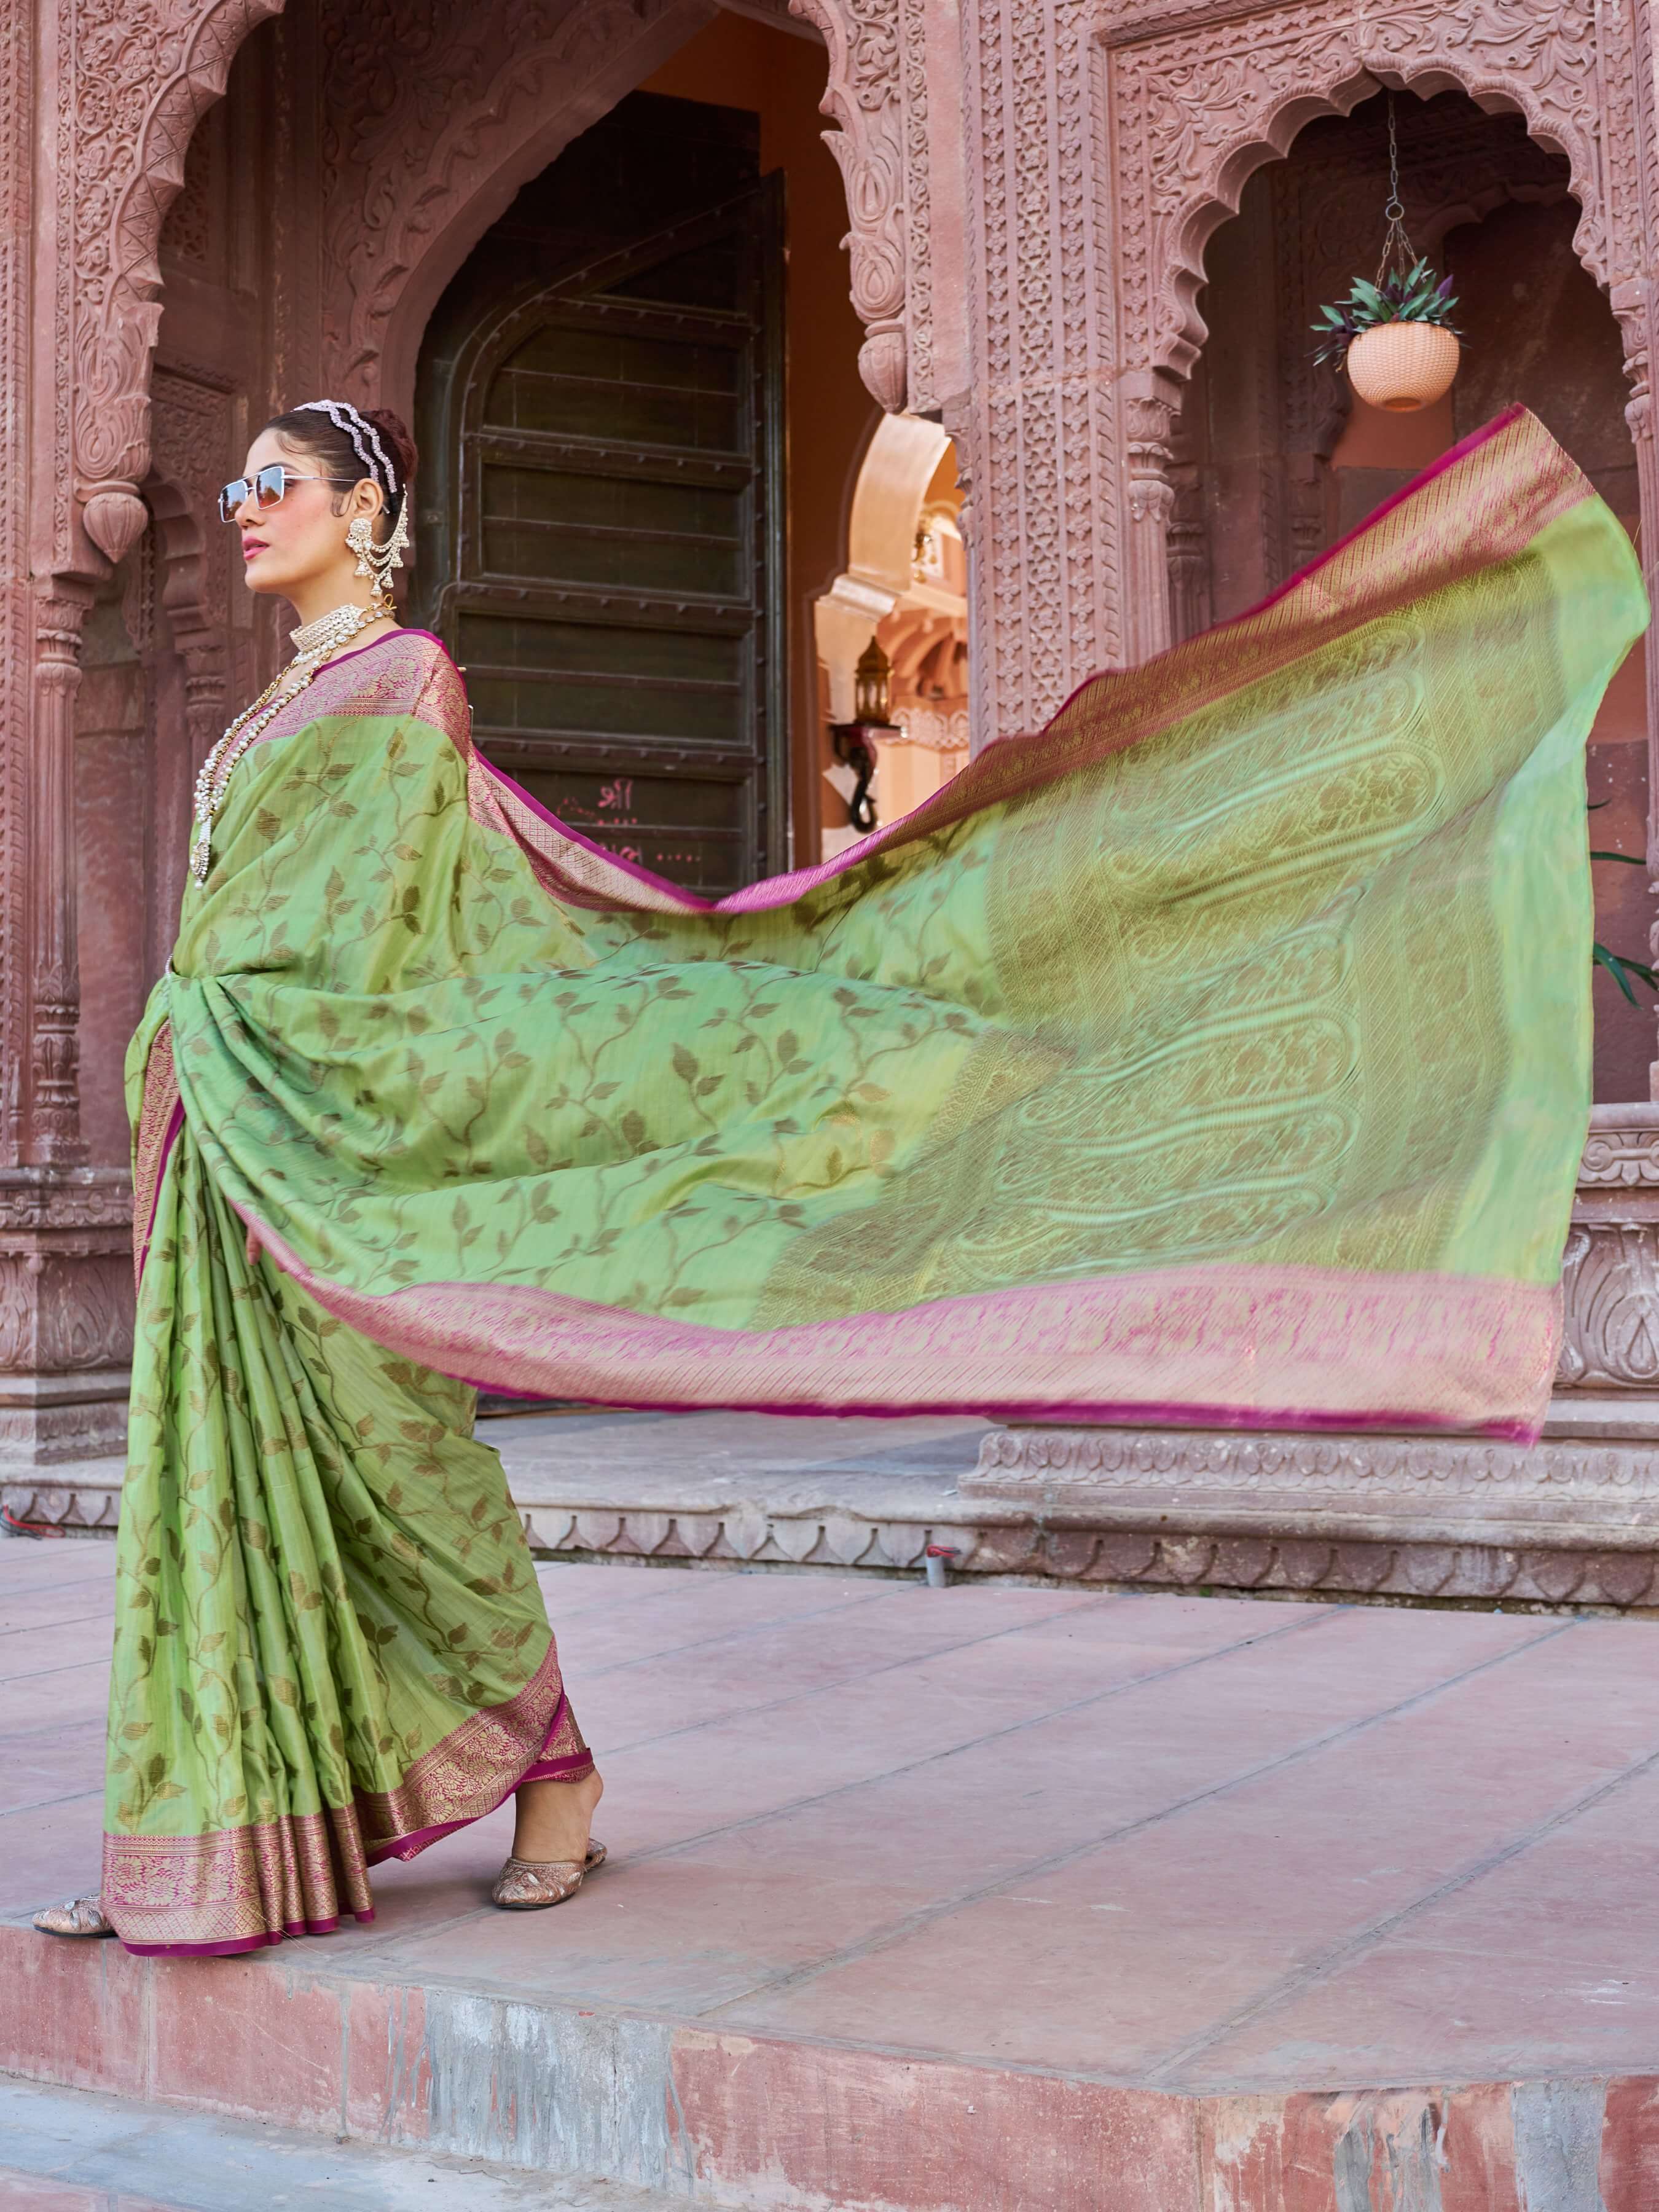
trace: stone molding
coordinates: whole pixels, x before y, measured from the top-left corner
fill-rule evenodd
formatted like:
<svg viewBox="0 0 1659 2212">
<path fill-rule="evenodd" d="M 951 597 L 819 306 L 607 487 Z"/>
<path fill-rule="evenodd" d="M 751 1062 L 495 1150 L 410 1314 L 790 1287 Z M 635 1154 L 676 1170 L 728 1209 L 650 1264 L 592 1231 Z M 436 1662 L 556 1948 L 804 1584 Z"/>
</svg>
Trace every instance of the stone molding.
<svg viewBox="0 0 1659 2212">
<path fill-rule="evenodd" d="M 79 1231 L 106 1231 L 130 1242 L 131 1224 L 131 1182 L 125 1170 L 83 1168 L 58 1172 L 0 1168 L 0 1250 L 7 1237 L 25 1233 L 48 1233 L 58 1239 Z"/>
<path fill-rule="evenodd" d="M 1048 1503 L 1074 1513 L 1130 1496 L 1139 1509 L 1213 1517 L 1221 1499 L 1243 1521 L 1260 1511 L 1307 1510 L 1367 1528 L 1406 1510 L 1503 1528 L 1507 1540 L 1529 1523 L 1597 1516 L 1616 1503 L 1620 1533 L 1601 1532 L 1601 1541 L 1659 1542 L 1659 1440 L 1619 1444 L 1571 1437 L 1548 1438 L 1531 1447 L 1474 1438 L 1132 1428 L 1010 1428 L 987 1434 L 975 1471 L 963 1480 L 963 1495 L 1024 1496 L 1039 1490 Z"/>
<path fill-rule="evenodd" d="M 1468 1440 L 1234 1435 L 1214 1431 L 1005 1430 L 985 1436 L 977 1468 L 953 1486 L 948 1476 L 815 1474 L 805 1498 L 799 1480 L 750 1480 L 743 1494 L 714 1504 L 694 1471 L 684 1511 L 659 1478 L 639 1498 L 635 1476 L 586 1468 L 564 1495 L 545 1470 L 514 1474 L 520 1510 L 532 1547 L 554 1557 L 694 1565 L 921 1574 L 930 1546 L 949 1553 L 948 1574 L 1353 1600 L 1599 1606 L 1611 1609 L 1659 1607 L 1659 1418 L 1652 1441 L 1606 1446 L 1586 1437 L 1549 1438 L 1532 1452 Z M 93 1533 L 113 1529 L 118 1510 L 119 1462 L 0 1471 L 0 1501 L 16 1519 Z"/>
<path fill-rule="evenodd" d="M 1578 1191 L 1611 1189 L 1625 1192 L 1651 1190 L 1659 1198 L 1659 1114 L 1655 1115 L 1650 1124 L 1631 1126 L 1623 1119 L 1612 1126 L 1591 1127 L 1578 1173 Z M 1621 1114 L 1621 1109 L 1601 1109 Z"/>
<path fill-rule="evenodd" d="M 1024 1502 L 1030 1516 L 1031 1553 L 1065 1578 L 1309 1595 L 1628 1607 L 1659 1602 L 1659 1447 L 1547 1439 L 1531 1449 L 1469 1440 L 1236 1434 L 1211 1431 L 1010 1429 L 986 1436 L 976 1470 L 961 1482 L 964 1503 Z"/>
<path fill-rule="evenodd" d="M 383 402 L 412 412 L 416 354 L 427 316 L 472 245 L 527 180 L 714 14 L 714 0 L 522 0 L 522 4 L 448 8 L 435 0 L 368 0 L 325 18 L 321 179 L 324 206 L 323 372 L 325 384 L 364 404 Z M 395 48 L 410 65 L 389 75 L 386 58 Z"/>
</svg>

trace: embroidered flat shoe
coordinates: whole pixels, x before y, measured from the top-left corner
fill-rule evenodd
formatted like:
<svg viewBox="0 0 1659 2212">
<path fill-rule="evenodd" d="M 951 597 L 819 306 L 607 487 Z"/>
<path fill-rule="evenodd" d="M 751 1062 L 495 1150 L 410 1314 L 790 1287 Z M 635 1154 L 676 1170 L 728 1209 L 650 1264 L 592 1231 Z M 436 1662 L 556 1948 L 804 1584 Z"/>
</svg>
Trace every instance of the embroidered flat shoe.
<svg viewBox="0 0 1659 2212">
<path fill-rule="evenodd" d="M 63 1905 L 44 1910 L 33 1917 L 33 1924 L 37 1931 L 70 1937 L 113 1937 L 117 1932 L 103 1912 L 98 1898 L 67 1899 Z"/>
<path fill-rule="evenodd" d="M 608 1855 L 605 1845 L 590 1840 L 585 1862 L 532 1863 L 510 1856 L 492 1889 L 492 1901 L 503 1910 L 544 1910 L 567 1900 L 579 1890 L 586 1876 L 604 1863 Z"/>
</svg>

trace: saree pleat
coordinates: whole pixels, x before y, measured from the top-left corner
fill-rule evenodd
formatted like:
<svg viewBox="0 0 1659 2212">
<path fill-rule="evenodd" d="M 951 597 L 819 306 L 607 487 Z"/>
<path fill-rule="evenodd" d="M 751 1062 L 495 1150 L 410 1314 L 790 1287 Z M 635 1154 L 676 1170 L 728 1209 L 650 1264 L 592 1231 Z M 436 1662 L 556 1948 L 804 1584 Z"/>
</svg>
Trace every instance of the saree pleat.
<svg viewBox="0 0 1659 2212">
<path fill-rule="evenodd" d="M 175 1142 L 162 1182 L 141 1291 L 128 1474 L 118 1540 L 118 1613 L 103 1897 L 118 1931 L 134 1951 L 233 1951 L 335 1925 L 342 1913 L 373 1917 L 367 1869 L 492 1809 L 527 1775 L 577 1778 L 592 1765 L 567 1705 L 532 1565 L 495 1454 L 471 1439 L 471 1390 L 378 1352 L 250 1252 L 246 1231 L 210 1184 L 188 1127 Z"/>
<path fill-rule="evenodd" d="M 489 1811 L 525 1777 L 589 1771 L 500 1461 L 471 1437 L 475 1385 L 599 1403 L 1289 1427 L 1536 1435 L 1558 1353 L 1559 1266 L 1589 1103 L 1590 912 L 1583 750 L 1602 690 L 1647 618 L 1626 536 L 1539 424 L 1512 410 L 1249 617 L 1077 691 L 1042 733 L 995 744 L 926 805 L 836 859 L 709 904 L 551 817 L 475 748 L 462 680 L 437 640 L 404 631 L 329 665 L 240 763 L 131 1061 L 140 1300 L 112 1693 L 106 1904 L 135 1948 L 237 1948 L 370 1910 L 366 1869 Z"/>
</svg>

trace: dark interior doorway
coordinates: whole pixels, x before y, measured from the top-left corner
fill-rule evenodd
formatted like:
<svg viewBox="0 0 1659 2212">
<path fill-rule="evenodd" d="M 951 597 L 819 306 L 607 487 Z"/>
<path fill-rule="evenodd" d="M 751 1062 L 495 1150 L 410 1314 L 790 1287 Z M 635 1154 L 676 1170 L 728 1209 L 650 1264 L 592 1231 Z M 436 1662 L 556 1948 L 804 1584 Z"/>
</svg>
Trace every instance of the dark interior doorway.
<svg viewBox="0 0 1659 2212">
<path fill-rule="evenodd" d="M 565 150 L 483 239 L 434 311 L 420 362 L 416 432 L 423 453 L 414 611 L 465 667 L 480 748 L 552 811 L 605 847 L 708 896 L 787 866 L 783 346 L 784 210 L 781 177 L 760 178 L 757 118 L 744 111 L 635 93 Z"/>
</svg>

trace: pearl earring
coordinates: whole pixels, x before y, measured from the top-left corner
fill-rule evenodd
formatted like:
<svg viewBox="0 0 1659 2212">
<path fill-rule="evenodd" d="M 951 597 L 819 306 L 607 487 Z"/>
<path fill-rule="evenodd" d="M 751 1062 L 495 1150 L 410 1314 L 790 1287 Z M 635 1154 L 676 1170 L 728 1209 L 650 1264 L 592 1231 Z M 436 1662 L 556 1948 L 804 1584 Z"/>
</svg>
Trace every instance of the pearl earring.
<svg viewBox="0 0 1659 2212">
<path fill-rule="evenodd" d="M 356 574 L 371 580 L 374 598 L 390 611 L 392 605 L 389 581 L 391 572 L 402 567 L 402 551 L 409 542 L 406 524 L 407 496 L 401 502 L 396 522 L 386 545 L 380 546 L 374 542 L 373 520 L 366 515 L 356 516 L 347 530 L 347 546 L 357 556 Z"/>
</svg>

